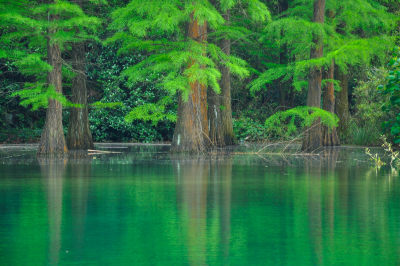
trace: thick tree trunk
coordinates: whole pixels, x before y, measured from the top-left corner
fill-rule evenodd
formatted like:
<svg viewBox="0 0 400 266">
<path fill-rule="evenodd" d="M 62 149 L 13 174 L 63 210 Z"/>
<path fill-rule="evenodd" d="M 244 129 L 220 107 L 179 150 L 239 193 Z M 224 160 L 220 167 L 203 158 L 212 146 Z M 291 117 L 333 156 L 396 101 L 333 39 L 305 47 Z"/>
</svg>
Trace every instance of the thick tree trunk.
<svg viewBox="0 0 400 266">
<path fill-rule="evenodd" d="M 213 145 L 221 147 L 229 145 L 233 145 L 235 142 L 235 138 L 233 130 L 232 114 L 231 101 L 231 81 L 230 70 L 225 66 L 221 64 L 220 69 L 222 77 L 220 83 L 221 91 L 220 95 L 217 94 L 212 90 L 209 91 L 209 107 L 208 112 L 210 127 L 210 138 Z M 221 49 L 228 55 L 230 55 L 231 45 L 231 41 L 228 39 L 223 39 L 220 43 Z M 229 11 L 227 11 L 224 16 L 225 19 L 228 23 L 230 16 Z"/>
<path fill-rule="evenodd" d="M 207 114 L 207 87 L 197 81 L 190 84 L 190 90 L 188 98 L 184 100 L 183 95 L 180 95 L 178 106 L 178 116 L 172 143 L 172 152 L 204 152 L 210 145 L 210 141 Z M 190 38 L 199 42 L 205 42 L 207 39 L 207 23 L 200 25 L 194 17 L 193 13 L 189 25 L 188 34 Z"/>
<path fill-rule="evenodd" d="M 309 85 L 307 99 L 307 106 L 321 108 L 321 94 L 322 72 L 321 68 L 315 68 L 311 69 L 309 79 Z M 311 152 L 321 147 L 322 143 L 322 135 L 320 122 L 319 120 L 305 130 L 302 146 L 302 150 L 307 152 Z M 313 22 L 324 24 L 325 0 L 314 0 L 314 15 Z M 323 41 L 321 36 L 314 36 L 314 46 L 311 50 L 310 59 L 323 57 Z"/>
<path fill-rule="evenodd" d="M 72 108 L 70 115 L 68 132 L 67 137 L 67 144 L 69 149 L 89 149 L 93 148 L 93 144 L 92 135 L 89 126 L 87 99 L 87 93 L 85 69 L 85 43 L 77 43 L 72 45 L 72 58 L 73 62 L 72 65 L 76 73 L 76 75 L 72 82 L 72 102 L 83 106 L 80 108 Z"/>
<path fill-rule="evenodd" d="M 330 112 L 334 115 L 335 105 L 334 82 L 329 82 L 325 90 L 323 98 L 323 109 Z M 324 126 L 322 126 L 322 137 L 323 135 L 322 142 L 323 146 L 336 146 L 340 145 L 340 142 L 338 137 L 336 128 L 329 129 L 328 127 Z M 332 63 L 328 71 L 328 79 L 334 80 L 334 73 L 335 65 L 333 60 Z"/>
<path fill-rule="evenodd" d="M 336 101 L 335 105 L 336 109 L 336 114 L 338 115 L 339 119 L 338 133 L 342 137 L 347 135 L 347 133 L 350 117 L 349 109 L 348 92 L 348 79 L 347 75 L 342 72 L 338 69 L 337 68 L 335 72 L 336 74 L 336 79 L 340 82 L 341 90 L 338 92 Z"/>
<path fill-rule="evenodd" d="M 41 136 L 38 152 L 39 155 L 50 154 L 63 154 L 67 152 L 67 148 L 64 135 L 62 121 L 62 104 L 58 101 L 54 99 L 49 99 L 45 123 Z M 47 44 L 47 49 L 48 63 L 52 66 L 52 70 L 48 74 L 48 78 L 47 78 L 49 86 L 53 86 L 57 93 L 62 94 L 62 70 L 61 51 L 59 45 L 51 43 L 50 37 L 48 37 Z M 49 36 L 51 36 L 54 32 L 49 31 Z"/>
</svg>

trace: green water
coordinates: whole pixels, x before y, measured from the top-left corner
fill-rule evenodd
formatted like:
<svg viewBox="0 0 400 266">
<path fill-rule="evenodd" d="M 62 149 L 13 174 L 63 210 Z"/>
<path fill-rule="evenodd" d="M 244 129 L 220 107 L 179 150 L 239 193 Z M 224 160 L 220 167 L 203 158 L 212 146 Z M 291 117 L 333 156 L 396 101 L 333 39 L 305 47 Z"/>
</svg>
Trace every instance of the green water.
<svg viewBox="0 0 400 266">
<path fill-rule="evenodd" d="M 386 169 L 377 170 L 371 167 L 361 149 L 343 148 L 324 152 L 322 157 L 236 155 L 216 155 L 201 157 L 168 155 L 166 147 L 121 147 L 111 149 L 122 153 L 94 155 L 81 159 L 72 158 L 59 160 L 36 159 L 31 148 L 0 149 L 0 265 L 400 265 L 400 183 L 396 174 Z M 111 150 L 104 146 L 98 148 Z"/>
</svg>

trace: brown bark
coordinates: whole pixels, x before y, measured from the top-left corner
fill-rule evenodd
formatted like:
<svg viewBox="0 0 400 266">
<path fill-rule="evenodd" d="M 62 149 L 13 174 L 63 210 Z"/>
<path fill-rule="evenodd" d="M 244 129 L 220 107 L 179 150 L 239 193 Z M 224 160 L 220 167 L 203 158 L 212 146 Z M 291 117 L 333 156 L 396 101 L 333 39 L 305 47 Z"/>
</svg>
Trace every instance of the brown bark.
<svg viewBox="0 0 400 266">
<path fill-rule="evenodd" d="M 207 87 L 197 81 L 190 84 L 190 90 L 188 98 L 184 100 L 183 95 L 180 95 L 178 105 L 178 116 L 172 143 L 172 152 L 204 152 L 210 145 L 210 141 L 207 114 Z M 199 24 L 198 20 L 194 18 L 194 14 L 192 14 L 188 30 L 188 37 L 196 41 L 203 43 L 207 40 L 207 23 Z M 193 64 L 197 62 L 192 62 Z"/>
<path fill-rule="evenodd" d="M 82 106 L 79 108 L 72 108 L 70 113 L 68 133 L 67 136 L 67 144 L 69 149 L 90 149 L 94 147 L 91 132 L 89 126 L 87 98 L 87 93 L 85 69 L 85 43 L 77 43 L 72 45 L 72 59 L 73 61 L 72 66 L 77 74 L 72 81 L 72 102 Z"/>
<path fill-rule="evenodd" d="M 44 127 L 42 131 L 41 138 L 38 150 L 38 155 L 51 154 L 63 154 L 67 152 L 67 148 L 64 135 L 62 121 L 62 104 L 58 101 L 54 99 L 48 99 L 48 106 L 46 114 L 46 118 Z M 59 45 L 51 42 L 51 36 L 56 32 L 53 30 L 48 30 L 47 47 L 48 64 L 52 66 L 52 70 L 48 74 L 47 79 L 49 86 L 53 86 L 56 92 L 62 94 L 62 68 L 61 51 Z M 49 19 L 56 19 L 54 16 Z"/>
<path fill-rule="evenodd" d="M 320 67 L 315 67 L 310 70 L 309 81 L 309 85 L 307 99 L 307 106 L 321 108 L 321 91 L 322 75 L 322 71 Z M 320 121 L 318 120 L 305 130 L 302 146 L 303 151 L 311 152 L 321 147 L 322 143 L 322 135 Z M 325 9 L 325 0 L 314 0 L 314 16 L 313 20 L 314 22 L 323 24 L 325 16 L 324 17 Z M 314 36 L 313 39 L 314 47 L 311 48 L 310 59 L 323 57 L 323 41 L 321 36 Z"/>
<path fill-rule="evenodd" d="M 336 79 L 340 82 L 341 90 L 338 92 L 336 101 L 335 105 L 336 109 L 336 114 L 338 115 L 339 119 L 338 132 L 340 136 L 345 136 L 347 133 L 349 123 L 350 115 L 349 111 L 348 92 L 348 76 L 338 69 L 337 68 L 335 72 L 336 76 Z"/>
<path fill-rule="evenodd" d="M 222 75 L 220 83 L 221 91 L 220 95 L 217 94 L 212 90 L 209 91 L 209 113 L 208 113 L 210 125 L 210 131 L 209 135 L 213 145 L 221 147 L 229 145 L 233 145 L 235 142 L 235 138 L 233 130 L 232 114 L 231 101 L 231 80 L 230 71 L 228 67 L 221 65 L 220 67 L 221 75 Z M 231 45 L 231 41 L 228 39 L 223 39 L 220 43 L 220 47 L 226 53 L 224 54 L 230 55 Z M 229 23 L 230 15 L 228 10 L 224 15 L 225 20 Z"/>
<path fill-rule="evenodd" d="M 335 106 L 334 84 L 333 82 L 329 82 L 325 90 L 323 98 L 323 109 L 330 112 L 330 113 L 334 114 Z M 329 129 L 328 127 L 324 126 L 322 126 L 322 142 L 323 146 L 336 146 L 340 145 L 340 142 L 338 137 L 336 128 Z M 334 78 L 334 61 L 332 61 L 332 63 L 329 69 L 328 68 L 328 73 L 327 78 L 333 80 Z"/>
</svg>

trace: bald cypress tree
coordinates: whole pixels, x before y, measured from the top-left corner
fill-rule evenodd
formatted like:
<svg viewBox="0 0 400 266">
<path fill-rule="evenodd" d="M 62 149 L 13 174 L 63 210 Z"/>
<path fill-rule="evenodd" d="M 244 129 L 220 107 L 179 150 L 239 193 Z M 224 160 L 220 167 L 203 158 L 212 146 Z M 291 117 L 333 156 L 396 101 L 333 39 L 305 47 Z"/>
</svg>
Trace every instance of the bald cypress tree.
<svg viewBox="0 0 400 266">
<path fill-rule="evenodd" d="M 321 108 L 321 97 L 322 75 L 322 70 L 321 66 L 313 66 L 310 70 L 308 86 L 307 101 L 307 106 Z M 305 134 L 303 139 L 302 150 L 305 151 L 314 151 L 322 145 L 322 135 L 320 122 L 317 119 L 310 127 L 306 129 Z M 315 0 L 314 5 L 313 22 L 323 24 L 325 19 L 325 6 L 326 4 L 325 0 Z M 313 35 L 313 45 L 311 49 L 310 58 L 313 59 L 318 59 L 323 57 L 323 37 L 320 35 Z"/>
<path fill-rule="evenodd" d="M 21 104 L 26 106 L 31 105 L 33 109 L 43 107 L 47 108 L 45 123 L 42 133 L 38 151 L 38 154 L 62 154 L 67 152 L 62 122 L 62 105 L 68 102 L 62 91 L 62 70 L 63 66 L 62 51 L 70 48 L 72 43 L 80 42 L 91 37 L 99 23 L 98 19 L 86 15 L 79 6 L 71 2 L 59 0 L 50 1 L 28 1 L 4 1 L 4 11 L 0 17 L 3 34 L 0 38 L 0 43 L 7 48 L 2 51 L 1 56 L 12 62 L 27 79 L 34 81 L 25 84 L 26 89 L 16 93 L 22 100 Z"/>
<path fill-rule="evenodd" d="M 225 24 L 212 34 L 213 39 L 212 42 L 219 46 L 222 51 L 229 57 L 231 53 L 231 41 L 238 42 L 248 39 L 248 35 L 251 34 L 246 23 L 243 22 L 243 14 L 237 10 L 240 10 L 249 14 L 246 20 L 250 22 L 262 24 L 270 20 L 270 13 L 266 6 L 260 1 L 211 1 L 225 19 Z M 221 78 L 219 82 L 222 91 L 219 93 L 209 89 L 208 108 L 210 131 L 210 138 L 213 144 L 220 147 L 235 144 L 235 137 L 233 129 L 231 94 L 231 76 L 230 69 L 223 64 L 218 64 L 221 74 Z"/>
<path fill-rule="evenodd" d="M 212 89 L 219 94 L 221 73 L 219 69 L 220 64 L 228 68 L 232 74 L 243 76 L 248 73 L 245 62 L 233 56 L 226 54 L 219 46 L 209 42 L 207 36 L 209 31 L 215 31 L 224 25 L 225 20 L 218 10 L 209 1 L 203 0 L 190 1 L 180 0 L 167 1 L 163 0 L 156 0 L 146 1 L 132 0 L 128 5 L 115 11 L 111 28 L 116 31 L 115 35 L 108 40 L 108 42 L 119 42 L 121 46 L 119 51 L 121 54 L 140 51 L 145 51 L 148 56 L 145 60 L 125 70 L 123 76 L 128 77 L 128 83 L 132 86 L 141 82 L 155 82 L 160 89 L 168 92 L 169 96 L 161 100 L 157 105 L 164 105 L 174 97 L 178 97 L 178 113 L 172 145 L 172 151 L 204 152 L 212 143 L 209 135 L 207 103 L 207 89 Z M 147 112 L 151 115 L 152 110 L 143 107 L 139 110 Z M 136 109 L 130 114 L 139 114 Z"/>
<path fill-rule="evenodd" d="M 326 79 L 329 80 L 326 84 L 323 94 L 323 109 L 333 114 L 335 113 L 335 102 L 334 81 L 334 77 L 335 65 L 333 59 L 331 65 L 326 72 Z M 340 145 L 340 141 L 338 136 L 336 127 L 332 128 L 322 125 L 322 146 L 336 146 Z"/>
<path fill-rule="evenodd" d="M 71 101 L 75 104 L 77 104 L 81 107 L 72 107 L 70 111 L 69 123 L 67 137 L 67 143 L 68 149 L 78 150 L 81 149 L 92 149 L 94 146 L 92 136 L 89 125 L 88 110 L 88 99 L 86 73 L 86 57 L 85 53 L 86 47 L 85 41 L 73 43 L 71 46 L 71 53 L 72 61 L 71 66 L 73 69 L 75 75 L 72 81 L 71 92 Z M 74 2 L 79 5 L 80 8 L 83 8 L 84 0 L 75 0 Z"/>
<path fill-rule="evenodd" d="M 285 81 L 290 84 L 286 89 L 299 92 L 308 91 L 313 86 L 309 83 L 316 80 L 311 78 L 314 69 L 321 69 L 321 74 L 326 73 L 317 83 L 331 96 L 325 95 L 325 104 L 332 105 L 327 103 L 329 98 L 335 101 L 335 111 L 340 117 L 339 128 L 340 132 L 349 116 L 348 109 L 348 90 L 347 86 L 349 78 L 348 73 L 349 69 L 384 62 L 387 55 L 393 45 L 394 38 L 390 36 L 396 24 L 396 18 L 389 13 L 378 1 L 360 0 L 326 1 L 325 14 L 325 20 L 323 24 L 313 22 L 314 1 L 296 0 L 289 1 L 287 10 L 279 14 L 264 30 L 261 40 L 265 46 L 264 54 L 270 55 L 263 57 L 263 63 L 266 67 L 259 77 L 250 83 L 250 88 L 253 93 L 266 88 L 269 83 Z M 320 56 L 310 58 L 310 54 L 318 47 L 323 50 Z M 276 55 L 280 55 L 285 52 L 285 60 L 278 62 Z M 331 78 L 332 70 L 332 61 L 335 61 L 334 72 L 334 79 Z M 323 107 L 321 100 L 315 99 L 319 108 Z M 315 35 L 320 38 L 322 42 L 315 43 Z M 325 105 L 325 109 L 332 110 L 332 106 Z M 337 97 L 332 97 L 332 88 Z M 333 133 L 328 129 L 325 133 Z M 322 128 L 318 131 L 322 134 Z"/>
</svg>

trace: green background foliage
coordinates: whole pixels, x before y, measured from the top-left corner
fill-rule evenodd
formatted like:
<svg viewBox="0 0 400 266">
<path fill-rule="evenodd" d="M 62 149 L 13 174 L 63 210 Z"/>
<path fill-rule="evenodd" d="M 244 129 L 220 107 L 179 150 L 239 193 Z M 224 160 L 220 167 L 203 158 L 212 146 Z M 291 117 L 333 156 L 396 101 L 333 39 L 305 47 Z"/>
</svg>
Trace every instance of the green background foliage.
<svg viewBox="0 0 400 266">
<path fill-rule="evenodd" d="M 400 48 L 397 47 L 389 64 L 389 74 L 387 78 L 387 85 L 383 88 L 383 92 L 389 96 L 389 101 L 386 102 L 383 108 L 383 111 L 388 113 L 389 119 L 383 123 L 386 130 L 389 134 L 394 143 L 399 144 L 400 142 Z"/>
<path fill-rule="evenodd" d="M 312 23 L 312 1 L 298 0 L 279 1 L 233 0 L 210 1 L 154 0 L 149 1 L 127 0 L 93 1 L 85 2 L 82 8 L 67 0 L 46 4 L 36 1 L 20 0 L 16 1 L 0 0 L 0 129 L 0 142 L 37 141 L 44 122 L 44 109 L 49 98 L 56 98 L 64 104 L 64 127 L 67 131 L 71 91 L 71 81 L 74 75 L 70 61 L 70 48 L 74 42 L 86 41 L 86 73 L 88 80 L 90 125 L 95 141 L 131 141 L 150 142 L 171 140 L 176 119 L 177 94 L 187 95 L 190 82 L 197 81 L 219 93 L 220 65 L 228 66 L 232 74 L 232 105 L 235 133 L 239 140 L 258 141 L 290 138 L 300 133 L 305 123 L 298 116 L 306 102 L 309 69 L 322 66 L 324 73 L 334 59 L 337 69 L 349 78 L 350 127 L 347 134 L 342 135 L 342 143 L 365 145 L 379 145 L 379 135 L 385 132 L 391 136 L 390 141 L 400 142 L 398 87 L 398 54 L 387 67 L 394 44 L 398 42 L 399 2 L 392 0 L 357 0 L 327 1 L 325 25 Z M 51 68 L 46 61 L 46 40 L 48 36 L 63 49 L 63 95 L 57 94 L 46 82 L 46 75 Z M 208 41 L 201 43 L 187 38 L 187 28 L 191 13 L 201 22 L 208 21 Z M 319 59 L 309 59 L 313 36 L 323 36 L 324 56 Z M 231 55 L 226 55 L 218 43 L 225 38 L 231 39 Z M 376 87 L 384 83 L 389 70 L 387 84 L 380 94 Z M 48 14 L 58 15 L 61 19 L 49 22 Z M 335 89 L 338 94 L 342 85 L 335 79 Z M 297 119 L 281 116 L 293 112 Z M 229 10 L 229 24 L 222 16 Z M 56 31 L 52 34 L 48 33 L 49 28 Z M 384 132 L 381 126 L 384 121 Z"/>
</svg>

